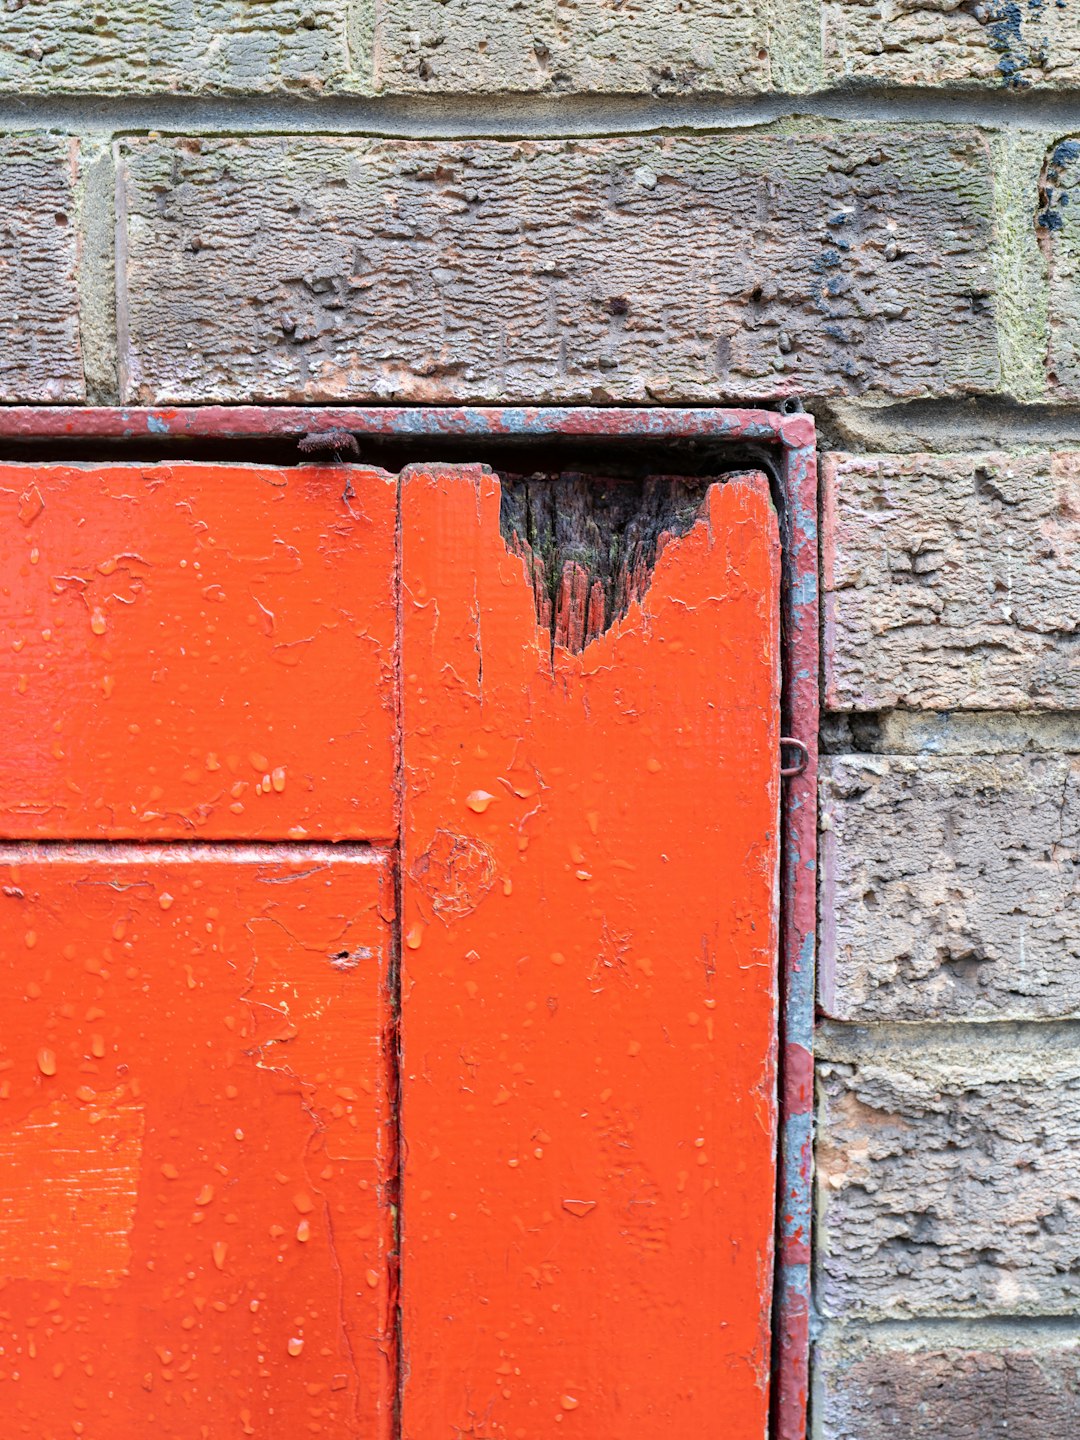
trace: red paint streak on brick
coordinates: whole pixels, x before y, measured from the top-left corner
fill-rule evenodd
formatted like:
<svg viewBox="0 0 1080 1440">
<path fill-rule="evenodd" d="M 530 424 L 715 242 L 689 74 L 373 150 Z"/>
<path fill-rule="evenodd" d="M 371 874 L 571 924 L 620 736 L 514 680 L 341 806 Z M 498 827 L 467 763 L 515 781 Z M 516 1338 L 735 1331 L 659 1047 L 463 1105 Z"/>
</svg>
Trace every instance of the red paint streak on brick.
<svg viewBox="0 0 1080 1440">
<path fill-rule="evenodd" d="M 406 471 L 402 488 L 405 819 L 405 900 L 402 992 L 404 1192 L 403 1283 L 404 1437 L 566 1435 L 643 1440 L 680 1434 L 761 1440 L 767 1425 L 776 1125 L 779 635 L 779 543 L 765 479 L 756 475 L 710 489 L 705 520 L 663 549 L 643 604 L 574 656 L 539 630 L 522 559 L 508 554 L 499 533 L 499 482 L 476 468 Z M 432 900 L 428 854 L 448 828 L 493 861 L 495 883 L 439 912 Z"/>
</svg>

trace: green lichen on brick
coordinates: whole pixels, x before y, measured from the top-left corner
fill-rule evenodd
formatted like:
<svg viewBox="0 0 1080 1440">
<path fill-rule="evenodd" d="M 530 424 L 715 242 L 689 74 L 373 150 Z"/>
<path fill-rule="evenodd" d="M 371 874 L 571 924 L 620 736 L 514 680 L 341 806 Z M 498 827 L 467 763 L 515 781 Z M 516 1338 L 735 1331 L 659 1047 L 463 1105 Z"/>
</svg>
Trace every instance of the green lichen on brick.
<svg viewBox="0 0 1080 1440">
<path fill-rule="evenodd" d="M 771 41 L 771 70 L 773 89 L 788 94 L 812 93 L 823 85 L 822 30 L 818 0 L 772 0 L 769 8 Z"/>
<path fill-rule="evenodd" d="M 343 79 L 347 63 L 345 0 L 261 0 L 257 5 L 240 0 L 203 0 L 193 7 L 182 0 L 137 0 L 123 7 L 86 6 L 78 0 L 38 0 L 28 4 L 4 5 L 0 34 L 0 91 L 37 93 L 264 92 L 290 90 L 305 93 L 318 92 Z"/>
<path fill-rule="evenodd" d="M 773 89 L 770 11 L 753 0 L 651 0 L 646 4 L 613 5 L 605 0 L 576 0 L 575 4 L 557 4 L 550 0 L 520 0 L 516 5 L 478 0 L 378 0 L 373 27 L 374 89 L 387 94 L 537 93 L 676 94 L 695 92 L 756 93 Z M 361 0 L 353 22 L 359 35 L 371 31 L 370 0 Z M 786 9 L 810 0 L 778 0 Z"/>
<path fill-rule="evenodd" d="M 81 240 L 78 276 L 81 349 L 87 400 L 97 404 L 115 403 L 118 398 L 115 290 L 115 170 L 109 143 L 84 139 L 80 148 L 80 164 L 74 190 Z"/>
<path fill-rule="evenodd" d="M 1046 257 L 1049 273 L 1049 322 L 1048 377 L 1051 390 L 1062 398 L 1080 399 L 1080 136 L 1060 138 L 1047 150 L 1039 178 L 1038 207 L 1035 222 L 1036 231 Z"/>
<path fill-rule="evenodd" d="M 1018 401 L 1036 401 L 1044 394 L 1049 312 L 1046 263 L 1040 248 L 1034 218 L 1038 207 L 1039 177 L 1045 145 L 1045 136 L 1023 132 L 1006 132 L 992 138 L 994 192 L 996 215 L 993 246 L 993 258 L 997 289 L 998 346 L 1001 366 L 1001 389 Z"/>
</svg>

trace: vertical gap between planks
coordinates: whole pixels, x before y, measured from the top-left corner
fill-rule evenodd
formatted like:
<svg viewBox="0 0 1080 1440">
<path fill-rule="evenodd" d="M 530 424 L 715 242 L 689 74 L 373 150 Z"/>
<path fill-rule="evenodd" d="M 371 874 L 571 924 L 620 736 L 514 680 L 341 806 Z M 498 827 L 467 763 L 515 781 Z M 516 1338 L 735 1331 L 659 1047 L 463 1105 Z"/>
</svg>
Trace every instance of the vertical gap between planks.
<svg viewBox="0 0 1080 1440">
<path fill-rule="evenodd" d="M 389 1411 L 388 1433 L 391 1440 L 401 1440 L 403 1420 L 403 1394 L 405 1370 L 402 1304 L 402 1274 L 405 1141 L 402 1128 L 402 934 L 404 899 L 404 804 L 405 800 L 404 665 L 403 480 L 401 472 L 395 479 L 395 549 L 393 579 L 395 630 L 393 665 L 395 752 L 395 787 L 393 872 L 395 892 L 395 917 L 392 932 L 389 983 L 390 990 L 391 1024 L 387 1047 L 387 1068 L 391 1119 L 390 1132 L 392 1148 L 388 1200 L 393 1209 L 393 1246 L 391 1292 L 390 1383 L 393 1389 Z"/>
</svg>

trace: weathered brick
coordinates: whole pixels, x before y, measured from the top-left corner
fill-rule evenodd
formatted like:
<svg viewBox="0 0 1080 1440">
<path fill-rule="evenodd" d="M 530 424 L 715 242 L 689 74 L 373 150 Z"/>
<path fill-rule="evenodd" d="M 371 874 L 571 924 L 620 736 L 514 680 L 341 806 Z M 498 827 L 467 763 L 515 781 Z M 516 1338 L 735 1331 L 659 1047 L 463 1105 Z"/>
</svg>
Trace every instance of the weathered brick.
<svg viewBox="0 0 1080 1440">
<path fill-rule="evenodd" d="M 929 130 L 908 134 L 780 135 L 527 142 L 427 142 L 286 138 L 134 141 L 120 157 L 127 266 L 119 302 L 125 398 L 164 401 L 397 399 L 415 401 L 715 401 L 722 396 L 764 399 L 790 393 L 954 394 L 994 386 L 998 373 L 989 247 L 993 231 L 989 153 L 978 134 Z"/>
<path fill-rule="evenodd" d="M 897 706 L 916 708 L 1080 709 L 1080 570 L 1075 563 L 1080 536 L 1080 453 L 1025 455 L 873 456 L 830 455 L 824 463 L 823 554 L 827 706 L 837 710 L 872 710 Z"/>
<path fill-rule="evenodd" d="M 1080 1343 L 1074 1334 L 1004 1327 L 988 1336 L 979 1335 L 945 1345 L 931 1337 L 836 1339 L 831 1328 L 815 1348 L 815 1440 L 988 1440 L 1055 1440 L 1080 1433 Z"/>
<path fill-rule="evenodd" d="M 1080 755 L 914 757 L 853 755 L 827 758 L 822 771 L 821 1001 L 827 1013 L 843 1019 L 1037 1018 L 1080 1014 Z"/>
<path fill-rule="evenodd" d="M 1040 208 L 1035 221 L 1049 269 L 1049 324 L 1048 377 L 1051 390 L 1063 399 L 1080 399 L 1080 136 L 1056 144 L 1047 156 L 1040 183 Z"/>
<path fill-rule="evenodd" d="M 499 6 L 485 0 L 381 0 L 375 18 L 376 89 L 397 92 L 633 92 L 678 93 L 706 89 L 748 94 L 772 87 L 773 22 L 770 8 L 745 0 L 718 5 L 708 0 L 655 0 L 648 4 L 613 5 L 602 0 L 580 0 L 575 4 L 537 0 Z"/>
<path fill-rule="evenodd" d="M 1068 87 L 1080 83 L 1080 30 L 1071 0 L 1064 4 L 1049 0 L 982 0 L 975 5 L 929 4 L 924 0 L 902 0 L 897 4 L 867 4 L 865 0 L 824 0 L 823 17 L 825 77 L 833 82 L 874 82 L 891 86 L 978 85 L 1024 89 L 1034 86 Z"/>
<path fill-rule="evenodd" d="M 1059 1315 L 1075 1313 L 1080 1297 L 1080 1147 L 1076 1142 L 1080 1084 L 1080 1054 L 1071 1027 L 983 1031 L 971 1026 L 950 1035 L 946 1026 L 893 1041 L 887 1051 L 868 1036 L 820 1036 L 821 1063 L 817 1161 L 820 1204 L 817 1300 L 826 1316 L 853 1318 L 1000 1315 Z"/>
<path fill-rule="evenodd" d="M 191 92 L 216 90 L 259 91 L 282 89 L 317 90 L 346 73 L 346 0 L 202 0 L 194 6 L 184 0 L 134 0 L 117 8 L 88 7 L 77 0 L 37 0 L 30 4 L 5 4 L 0 32 L 0 91 L 41 92 L 59 91 L 96 92 L 138 91 Z"/>
<path fill-rule="evenodd" d="M 44 136 L 0 136 L 0 400 L 7 402 L 82 401 L 85 393 L 79 341 L 77 266 L 78 254 L 78 217 L 76 211 L 77 144 L 72 139 Z"/>
<path fill-rule="evenodd" d="M 1031 753 L 1080 754 L 1080 713 L 1035 711 L 953 711 L 941 712 L 895 710 L 869 715 L 856 712 L 824 715 L 821 730 L 822 749 L 831 754 L 859 753 L 881 755 L 1017 755 Z"/>
</svg>

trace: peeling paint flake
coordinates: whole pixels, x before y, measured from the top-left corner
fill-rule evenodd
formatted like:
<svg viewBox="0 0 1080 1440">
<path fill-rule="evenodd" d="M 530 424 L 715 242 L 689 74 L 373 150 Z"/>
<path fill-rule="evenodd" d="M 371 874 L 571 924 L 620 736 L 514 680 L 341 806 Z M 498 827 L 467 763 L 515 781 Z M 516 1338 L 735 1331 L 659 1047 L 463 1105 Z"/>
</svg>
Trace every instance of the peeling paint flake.
<svg viewBox="0 0 1080 1440">
<path fill-rule="evenodd" d="M 0 1133 L 0 1280 L 59 1281 L 95 1287 L 118 1286 L 132 1257 L 130 1240 L 140 1176 L 145 1115 L 142 1105 L 125 1103 L 116 1095 L 101 1094 L 85 1104 L 58 1099 L 31 1112 L 22 1123 Z"/>
</svg>

